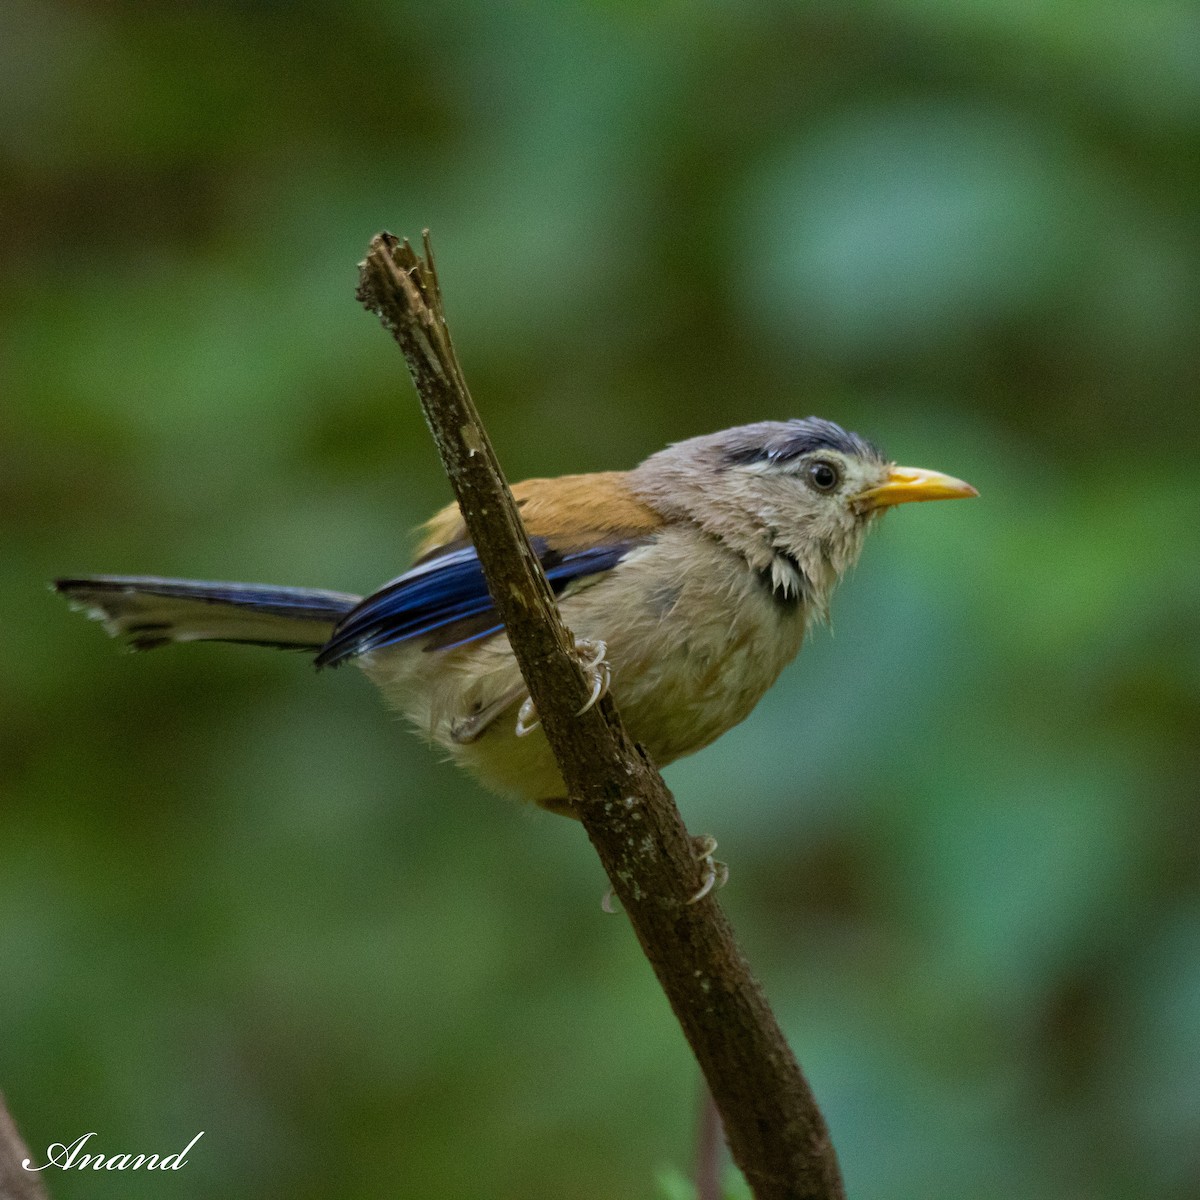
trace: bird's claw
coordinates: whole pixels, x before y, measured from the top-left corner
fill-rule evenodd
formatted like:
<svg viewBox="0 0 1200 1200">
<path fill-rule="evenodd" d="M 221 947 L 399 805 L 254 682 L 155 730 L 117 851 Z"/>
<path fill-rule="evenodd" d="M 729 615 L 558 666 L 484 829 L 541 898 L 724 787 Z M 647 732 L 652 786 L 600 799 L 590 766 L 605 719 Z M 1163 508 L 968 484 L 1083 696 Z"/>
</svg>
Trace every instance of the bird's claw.
<svg viewBox="0 0 1200 1200">
<path fill-rule="evenodd" d="M 579 717 L 590 709 L 607 694 L 611 683 L 611 670 L 606 660 L 607 644 L 601 639 L 577 639 L 574 652 L 579 655 L 584 672 L 592 678 L 592 689 L 589 698 L 575 715 Z M 587 652 L 592 653 L 590 658 L 582 657 Z"/>
<path fill-rule="evenodd" d="M 702 865 L 701 887 L 686 901 L 687 905 L 695 904 L 713 892 L 725 886 L 729 878 L 729 867 L 724 862 L 714 859 L 713 855 L 718 845 L 717 840 L 710 835 L 699 835 L 692 840 L 695 857 Z"/>
<path fill-rule="evenodd" d="M 574 650 L 584 671 L 592 679 L 592 688 L 589 698 L 575 715 L 580 717 L 607 694 L 611 681 L 611 670 L 606 660 L 607 646 L 603 640 L 582 638 L 576 640 Z M 534 731 L 541 723 L 531 697 L 526 697 L 519 710 L 515 727 L 515 735 L 522 738 Z"/>
<path fill-rule="evenodd" d="M 519 710 L 515 727 L 515 735 L 522 738 L 533 732 L 540 724 L 532 698 L 526 697 Z"/>
</svg>

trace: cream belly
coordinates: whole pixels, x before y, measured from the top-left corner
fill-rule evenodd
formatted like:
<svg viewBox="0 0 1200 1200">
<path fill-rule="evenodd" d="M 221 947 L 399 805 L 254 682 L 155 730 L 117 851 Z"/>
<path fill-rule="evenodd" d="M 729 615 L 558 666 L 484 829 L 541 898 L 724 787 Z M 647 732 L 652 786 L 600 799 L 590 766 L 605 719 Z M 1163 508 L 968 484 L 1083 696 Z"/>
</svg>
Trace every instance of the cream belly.
<svg viewBox="0 0 1200 1200">
<path fill-rule="evenodd" d="M 801 602 L 781 603 L 744 559 L 697 529 L 673 527 L 627 557 L 610 572 L 569 591 L 559 602 L 565 621 L 577 638 L 601 639 L 607 644 L 612 694 L 630 732 L 660 766 L 703 748 L 746 717 L 802 645 L 807 615 Z M 418 641 L 363 655 L 359 663 L 391 703 L 426 737 L 491 788 L 541 803 L 564 797 L 566 790 L 542 730 L 516 737 L 516 714 L 526 693 L 506 638 L 499 634 L 455 649 L 425 652 Z M 482 713 L 489 723 L 473 740 L 464 740 L 461 731 Z"/>
</svg>

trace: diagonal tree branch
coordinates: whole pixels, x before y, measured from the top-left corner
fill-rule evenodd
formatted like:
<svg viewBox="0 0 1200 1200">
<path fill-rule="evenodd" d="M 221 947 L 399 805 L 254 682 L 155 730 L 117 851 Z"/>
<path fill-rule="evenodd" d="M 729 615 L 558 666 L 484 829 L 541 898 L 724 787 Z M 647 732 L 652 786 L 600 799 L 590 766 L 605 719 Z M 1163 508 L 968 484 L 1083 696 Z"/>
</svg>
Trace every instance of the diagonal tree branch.
<svg viewBox="0 0 1200 1200">
<path fill-rule="evenodd" d="M 719 906 L 711 896 L 690 904 L 701 882 L 689 834 L 657 769 L 629 738 L 610 698 L 579 716 L 590 690 L 465 383 L 449 335 L 427 230 L 422 255 L 387 232 L 376 236 L 361 267 L 357 297 L 393 335 L 404 353 L 429 425 L 529 691 L 580 817 L 704 1074 L 722 1119 L 733 1156 L 759 1200 L 845 1200 L 837 1162 L 823 1117 Z"/>
</svg>

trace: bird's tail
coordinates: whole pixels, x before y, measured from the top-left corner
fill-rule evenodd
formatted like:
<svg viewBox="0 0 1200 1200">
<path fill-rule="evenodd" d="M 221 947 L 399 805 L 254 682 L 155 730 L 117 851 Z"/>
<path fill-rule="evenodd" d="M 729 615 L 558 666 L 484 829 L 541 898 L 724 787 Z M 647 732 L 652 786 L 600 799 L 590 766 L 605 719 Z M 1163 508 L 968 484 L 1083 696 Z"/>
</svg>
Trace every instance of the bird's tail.
<svg viewBox="0 0 1200 1200">
<path fill-rule="evenodd" d="M 212 641 L 246 643 L 280 648 L 319 649 L 328 640 L 337 621 L 359 602 L 359 596 L 321 590 L 238 583 L 209 582 L 149 577 L 95 576 L 55 580 L 54 589 L 67 597 L 71 606 L 102 622 L 110 635 L 121 638 L 135 650 L 150 649 L 173 642 Z"/>
</svg>

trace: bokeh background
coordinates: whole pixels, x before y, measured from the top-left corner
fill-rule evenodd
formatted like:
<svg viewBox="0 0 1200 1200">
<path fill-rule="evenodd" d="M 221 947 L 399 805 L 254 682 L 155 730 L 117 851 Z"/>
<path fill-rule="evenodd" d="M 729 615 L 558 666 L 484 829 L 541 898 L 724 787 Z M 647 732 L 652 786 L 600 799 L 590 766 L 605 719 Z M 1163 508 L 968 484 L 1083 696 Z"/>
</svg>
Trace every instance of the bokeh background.
<svg viewBox="0 0 1200 1200">
<path fill-rule="evenodd" d="M 486 796 L 404 733 L 355 671 L 315 675 L 301 657 L 207 645 L 128 658 L 44 589 L 56 573 L 136 571 L 368 590 L 404 567 L 414 525 L 449 496 L 396 349 L 353 299 L 355 265 L 373 232 L 433 230 L 455 338 L 509 477 L 629 466 L 669 441 L 744 421 L 821 413 L 880 440 L 896 458 L 969 478 L 980 501 L 902 510 L 886 521 L 835 601 L 835 615 L 746 724 L 668 774 L 691 826 L 718 836 L 733 879 L 722 896 L 824 1106 L 855 1200 L 1187 1198 L 1200 1194 L 1200 563 L 1197 390 L 1200 369 L 1200 10 L 1186 0 L 590 2 L 98 3 L 8 0 L 0 10 L 0 758 L 0 1082 L 34 1150 L 96 1130 L 95 1149 L 169 1152 L 206 1131 L 186 1168 L 169 1176 L 54 1173 L 55 1198 L 682 1197 L 693 1148 L 697 1071 L 623 920 L 599 912 L 604 880 L 578 827 Z"/>
</svg>

